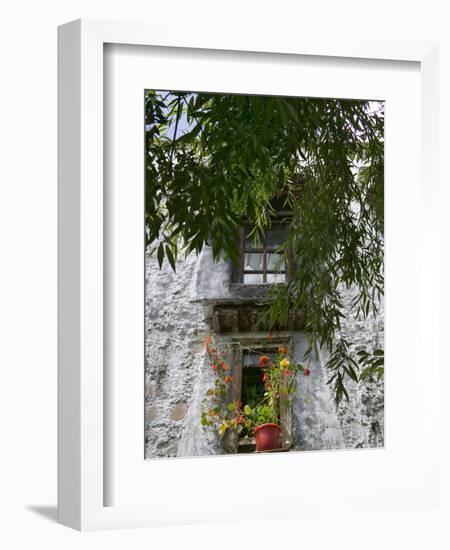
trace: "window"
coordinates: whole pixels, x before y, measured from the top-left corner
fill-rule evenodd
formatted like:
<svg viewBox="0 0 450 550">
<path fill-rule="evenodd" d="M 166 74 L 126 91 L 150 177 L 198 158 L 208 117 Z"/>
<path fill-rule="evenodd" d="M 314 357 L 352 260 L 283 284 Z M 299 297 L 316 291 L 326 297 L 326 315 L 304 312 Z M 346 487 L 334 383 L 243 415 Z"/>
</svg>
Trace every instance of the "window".
<svg viewBox="0 0 450 550">
<path fill-rule="evenodd" d="M 233 367 L 233 373 L 236 382 L 233 393 L 232 399 L 241 401 L 243 406 L 247 404 L 253 409 L 264 400 L 264 394 L 263 371 L 259 365 L 259 360 L 262 355 L 269 356 L 272 360 L 276 356 L 278 347 L 282 344 L 288 344 L 288 339 L 277 340 L 277 342 L 260 340 L 256 342 L 254 341 L 240 341 L 242 347 L 234 358 Z M 288 450 L 292 443 L 292 430 L 291 409 L 288 402 L 284 400 L 280 400 L 280 423 L 283 431 L 282 450 Z M 254 452 L 255 448 L 255 444 L 253 433 L 247 433 L 244 431 L 230 446 L 240 453 Z"/>
<path fill-rule="evenodd" d="M 240 265 L 238 267 L 237 282 L 248 284 L 259 284 L 282 283 L 287 281 L 287 268 L 284 256 L 280 249 L 287 240 L 287 236 L 288 228 L 286 224 L 277 224 L 266 230 L 264 236 L 256 243 L 252 232 L 252 228 L 248 226 L 241 228 Z"/>
<path fill-rule="evenodd" d="M 247 404 L 253 408 L 261 402 L 264 398 L 264 385 L 262 375 L 262 370 L 259 364 L 259 358 L 263 355 L 267 355 L 272 361 L 275 357 L 276 353 L 276 349 L 272 348 L 262 348 L 257 351 L 251 351 L 245 350 L 243 354 L 242 363 L 242 379 L 241 400 L 244 405 Z"/>
</svg>

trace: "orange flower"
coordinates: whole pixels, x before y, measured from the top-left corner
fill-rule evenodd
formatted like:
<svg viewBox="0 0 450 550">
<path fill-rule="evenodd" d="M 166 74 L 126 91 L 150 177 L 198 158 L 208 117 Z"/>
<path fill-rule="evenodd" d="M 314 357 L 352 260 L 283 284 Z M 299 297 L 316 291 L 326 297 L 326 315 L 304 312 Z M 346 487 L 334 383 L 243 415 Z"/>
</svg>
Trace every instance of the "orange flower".
<svg viewBox="0 0 450 550">
<path fill-rule="evenodd" d="M 282 355 L 286 355 L 288 352 L 288 348 L 284 345 L 283 345 L 278 348 L 278 353 Z"/>
<path fill-rule="evenodd" d="M 233 377 L 229 375 L 228 375 L 224 378 L 224 382 L 227 384 L 230 383 L 233 379 Z"/>
<path fill-rule="evenodd" d="M 218 365 L 216 363 L 212 363 L 211 366 L 211 367 L 213 370 L 217 370 L 218 369 Z"/>
<path fill-rule="evenodd" d="M 265 366 L 270 362 L 270 358 L 267 356 L 261 356 L 259 360 L 259 366 Z"/>
<path fill-rule="evenodd" d="M 226 363 L 222 362 L 221 365 L 222 369 L 226 371 L 230 371 L 230 368 Z"/>
</svg>

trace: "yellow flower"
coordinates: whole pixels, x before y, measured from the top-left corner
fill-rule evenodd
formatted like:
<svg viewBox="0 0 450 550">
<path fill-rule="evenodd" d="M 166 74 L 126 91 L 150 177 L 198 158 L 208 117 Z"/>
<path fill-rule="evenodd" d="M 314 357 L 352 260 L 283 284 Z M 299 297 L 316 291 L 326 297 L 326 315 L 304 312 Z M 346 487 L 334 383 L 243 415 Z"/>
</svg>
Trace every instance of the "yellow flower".
<svg viewBox="0 0 450 550">
<path fill-rule="evenodd" d="M 290 364 L 288 359 L 284 358 L 280 361 L 280 366 L 283 368 L 285 368 L 289 366 L 289 364 Z"/>
</svg>

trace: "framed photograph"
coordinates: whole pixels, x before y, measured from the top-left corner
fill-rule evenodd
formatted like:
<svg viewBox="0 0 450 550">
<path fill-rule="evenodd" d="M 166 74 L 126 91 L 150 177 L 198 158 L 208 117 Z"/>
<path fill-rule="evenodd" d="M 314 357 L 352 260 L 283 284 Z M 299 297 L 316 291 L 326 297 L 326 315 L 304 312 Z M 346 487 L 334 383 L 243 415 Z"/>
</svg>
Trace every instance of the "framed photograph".
<svg viewBox="0 0 450 550">
<path fill-rule="evenodd" d="M 321 513 L 344 506 L 347 510 L 431 506 L 437 500 L 437 411 L 434 405 L 438 371 L 437 338 L 438 298 L 428 290 L 437 286 L 436 217 L 437 45 L 431 42 L 372 40 L 354 42 L 306 37 L 263 38 L 217 33 L 211 38 L 192 40 L 180 23 L 177 36 L 151 24 L 80 20 L 59 27 L 59 522 L 81 530 L 207 522 L 284 517 Z M 426 445 L 416 446 L 417 430 L 431 434 Z M 427 362 L 427 388 L 423 383 L 423 363 Z"/>
</svg>

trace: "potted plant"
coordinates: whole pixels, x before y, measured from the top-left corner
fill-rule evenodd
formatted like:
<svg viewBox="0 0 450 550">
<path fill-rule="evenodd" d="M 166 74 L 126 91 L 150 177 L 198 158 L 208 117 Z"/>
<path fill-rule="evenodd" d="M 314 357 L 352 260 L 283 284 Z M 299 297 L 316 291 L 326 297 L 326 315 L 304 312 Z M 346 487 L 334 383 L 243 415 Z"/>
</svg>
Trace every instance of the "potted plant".
<svg viewBox="0 0 450 550">
<path fill-rule="evenodd" d="M 202 415 L 201 420 L 204 427 L 211 426 L 215 427 L 222 438 L 230 429 L 238 435 L 245 434 L 251 434 L 255 436 L 256 452 L 280 450 L 282 430 L 280 423 L 280 405 L 283 400 L 288 406 L 296 390 L 295 374 L 301 372 L 306 376 L 310 376 L 310 369 L 300 364 L 291 362 L 289 350 L 286 346 L 280 346 L 274 360 L 263 354 L 259 360 L 259 366 L 262 370 L 262 378 L 264 385 L 264 392 L 257 403 L 247 403 L 243 404 L 239 401 L 227 402 L 228 386 L 233 379 L 230 373 L 230 367 L 225 363 L 212 342 L 212 338 L 208 337 L 206 341 L 206 348 L 209 358 L 211 367 L 216 375 L 213 387 L 208 390 L 202 405 Z"/>
<path fill-rule="evenodd" d="M 281 448 L 281 427 L 279 423 L 279 416 L 268 404 L 262 404 L 253 411 L 248 410 L 249 416 L 254 418 L 254 426 L 253 431 L 255 438 L 256 451 L 258 452 L 272 450 Z"/>
</svg>

